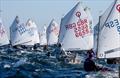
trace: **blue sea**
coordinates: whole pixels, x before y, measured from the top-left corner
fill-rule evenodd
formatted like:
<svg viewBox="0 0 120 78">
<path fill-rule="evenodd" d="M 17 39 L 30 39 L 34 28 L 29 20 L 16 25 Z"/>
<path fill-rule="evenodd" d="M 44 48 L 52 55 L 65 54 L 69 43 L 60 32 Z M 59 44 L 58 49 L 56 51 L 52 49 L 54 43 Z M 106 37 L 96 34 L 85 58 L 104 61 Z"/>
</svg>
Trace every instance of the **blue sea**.
<svg viewBox="0 0 120 78">
<path fill-rule="evenodd" d="M 82 62 L 76 63 L 67 63 L 59 61 L 53 56 L 48 57 L 46 54 L 47 53 L 41 50 L 43 49 L 35 50 L 26 50 L 20 49 L 22 50 L 17 50 L 5 48 L 1 48 L 0 51 L 0 78 L 119 78 L 119 73 L 118 66 L 119 66 L 118 64 L 114 64 L 110 65 L 106 64 L 103 60 L 99 61 L 96 61 L 97 64 L 104 67 L 107 67 L 113 70 L 111 71 L 104 71 L 90 72 L 86 72 L 83 68 L 83 64 L 85 57 L 85 55 L 83 54 L 78 54 L 79 58 L 79 60 Z M 53 52 L 54 49 L 51 49 L 48 51 Z"/>
</svg>

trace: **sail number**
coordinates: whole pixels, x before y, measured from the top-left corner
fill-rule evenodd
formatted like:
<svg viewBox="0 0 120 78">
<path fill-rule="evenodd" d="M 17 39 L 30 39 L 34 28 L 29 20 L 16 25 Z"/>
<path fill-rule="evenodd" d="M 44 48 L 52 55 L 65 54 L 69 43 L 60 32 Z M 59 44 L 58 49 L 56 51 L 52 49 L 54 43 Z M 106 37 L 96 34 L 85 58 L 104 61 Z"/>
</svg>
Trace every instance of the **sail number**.
<svg viewBox="0 0 120 78">
<path fill-rule="evenodd" d="M 118 32 L 119 32 L 120 35 L 120 21 L 117 19 L 114 20 L 109 22 L 105 24 L 106 27 L 111 28 L 116 27 Z"/>
<path fill-rule="evenodd" d="M 84 20 L 80 19 L 75 23 L 70 24 L 66 25 L 65 24 L 66 29 L 74 29 L 75 36 L 78 37 L 82 37 L 89 33 L 90 33 L 90 31 L 87 23 L 88 23 L 87 19 L 82 19 Z"/>
<path fill-rule="evenodd" d="M 80 20 L 77 22 L 77 26 L 74 28 L 75 36 L 77 37 L 81 36 L 82 37 L 87 34 L 89 33 L 89 29 L 87 23 L 87 19 L 83 19 L 85 20 Z"/>
<path fill-rule="evenodd" d="M 0 37 L 2 37 L 5 32 L 4 28 L 2 27 L 2 23 L 0 23 Z"/>
</svg>

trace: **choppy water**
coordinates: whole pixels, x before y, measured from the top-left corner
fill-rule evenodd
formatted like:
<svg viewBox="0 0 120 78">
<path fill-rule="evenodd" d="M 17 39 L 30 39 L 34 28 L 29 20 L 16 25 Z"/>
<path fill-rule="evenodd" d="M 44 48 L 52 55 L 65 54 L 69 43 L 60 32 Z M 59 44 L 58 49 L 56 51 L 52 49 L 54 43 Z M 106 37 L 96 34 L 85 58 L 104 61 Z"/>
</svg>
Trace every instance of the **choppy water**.
<svg viewBox="0 0 120 78">
<path fill-rule="evenodd" d="M 108 67 L 112 67 L 113 71 L 109 71 L 89 72 L 85 72 L 83 68 L 83 63 L 77 64 L 67 64 L 63 62 L 58 61 L 55 57 L 47 57 L 45 53 L 40 51 L 19 51 L 11 52 L 7 50 L 1 50 L 0 53 L 0 78 L 119 78 L 118 75 L 118 66 L 116 65 L 105 65 Z"/>
</svg>

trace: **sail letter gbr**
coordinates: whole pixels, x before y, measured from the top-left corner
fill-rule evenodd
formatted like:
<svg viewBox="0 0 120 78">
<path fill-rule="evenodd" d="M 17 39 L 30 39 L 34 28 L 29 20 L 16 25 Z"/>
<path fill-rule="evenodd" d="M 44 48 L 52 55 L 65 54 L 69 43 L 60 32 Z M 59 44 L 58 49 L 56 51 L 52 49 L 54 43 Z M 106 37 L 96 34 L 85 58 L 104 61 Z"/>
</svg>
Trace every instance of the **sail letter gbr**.
<svg viewBox="0 0 120 78">
<path fill-rule="evenodd" d="M 80 19 L 75 23 L 69 24 L 65 25 L 65 26 L 67 30 L 72 29 L 73 29 L 76 37 L 82 37 L 89 33 L 90 32 L 87 24 L 88 23 L 87 19 L 82 19 L 84 20 Z"/>
</svg>

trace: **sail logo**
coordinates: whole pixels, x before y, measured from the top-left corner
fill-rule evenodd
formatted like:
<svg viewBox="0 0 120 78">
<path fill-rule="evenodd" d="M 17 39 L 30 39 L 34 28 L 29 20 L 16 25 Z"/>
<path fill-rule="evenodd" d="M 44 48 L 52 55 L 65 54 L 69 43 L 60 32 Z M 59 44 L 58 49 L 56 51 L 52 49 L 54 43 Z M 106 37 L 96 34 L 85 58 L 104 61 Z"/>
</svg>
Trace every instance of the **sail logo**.
<svg viewBox="0 0 120 78">
<path fill-rule="evenodd" d="M 21 35 L 27 31 L 24 25 L 22 24 L 23 25 L 19 25 L 17 28 L 17 29 L 20 34 Z"/>
<path fill-rule="evenodd" d="M 116 8 L 118 11 L 119 13 L 120 11 L 120 5 L 119 3 L 116 7 Z"/>
<path fill-rule="evenodd" d="M 113 20 L 105 24 L 106 27 L 111 28 L 116 27 L 118 32 L 119 32 L 120 35 L 120 23 L 118 19 L 114 19 L 116 20 Z"/>
<path fill-rule="evenodd" d="M 2 35 L 5 34 L 5 31 L 2 26 L 2 23 L 0 23 L 0 37 L 4 36 Z"/>
<path fill-rule="evenodd" d="M 80 19 L 75 23 L 74 23 L 66 25 L 65 26 L 67 30 L 72 29 L 73 29 L 76 37 L 83 37 L 88 34 L 90 33 L 90 31 L 88 25 L 88 20 L 86 19 L 82 19 L 84 20 Z"/>
<path fill-rule="evenodd" d="M 50 30 L 50 34 L 52 32 L 56 34 L 54 35 L 58 35 L 58 28 L 55 26 Z"/>
<path fill-rule="evenodd" d="M 75 15 L 80 18 L 81 14 L 78 10 Z"/>
</svg>

